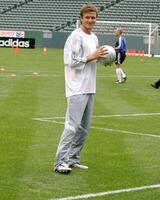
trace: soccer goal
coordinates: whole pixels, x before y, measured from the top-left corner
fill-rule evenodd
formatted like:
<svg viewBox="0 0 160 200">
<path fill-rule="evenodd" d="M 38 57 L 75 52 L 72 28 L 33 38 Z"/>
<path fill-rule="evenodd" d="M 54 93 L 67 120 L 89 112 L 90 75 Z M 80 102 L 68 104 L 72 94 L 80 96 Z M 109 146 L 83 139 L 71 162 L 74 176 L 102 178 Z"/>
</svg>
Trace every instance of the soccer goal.
<svg viewBox="0 0 160 200">
<path fill-rule="evenodd" d="M 124 34 L 126 38 L 128 47 L 128 49 L 144 50 L 146 54 L 150 56 L 152 55 L 156 55 L 156 54 L 160 55 L 160 45 L 158 29 L 158 25 L 153 23 L 128 22 L 102 21 L 97 21 L 93 31 L 98 35 L 101 43 L 108 42 L 109 42 L 109 44 L 113 46 L 114 44 L 115 38 L 114 33 L 116 28 L 119 27 L 123 28 Z M 77 27 L 79 27 L 80 23 L 78 19 L 77 22 Z"/>
</svg>

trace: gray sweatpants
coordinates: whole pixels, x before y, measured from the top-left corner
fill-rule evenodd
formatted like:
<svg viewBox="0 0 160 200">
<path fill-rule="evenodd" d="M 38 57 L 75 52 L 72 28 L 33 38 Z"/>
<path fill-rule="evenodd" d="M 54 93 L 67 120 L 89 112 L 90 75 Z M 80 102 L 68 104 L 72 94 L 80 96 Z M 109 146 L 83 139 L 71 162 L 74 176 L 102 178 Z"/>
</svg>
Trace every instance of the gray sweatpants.
<svg viewBox="0 0 160 200">
<path fill-rule="evenodd" d="M 65 125 L 64 130 L 59 143 L 56 155 L 55 166 L 56 169 L 60 164 L 65 163 L 69 165 L 73 165 L 75 163 L 80 162 L 80 153 L 83 147 L 86 136 L 91 123 L 91 118 L 93 109 L 94 99 L 94 94 L 85 94 L 81 95 L 76 95 L 72 96 L 67 99 L 67 103 L 68 105 L 66 114 Z"/>
</svg>

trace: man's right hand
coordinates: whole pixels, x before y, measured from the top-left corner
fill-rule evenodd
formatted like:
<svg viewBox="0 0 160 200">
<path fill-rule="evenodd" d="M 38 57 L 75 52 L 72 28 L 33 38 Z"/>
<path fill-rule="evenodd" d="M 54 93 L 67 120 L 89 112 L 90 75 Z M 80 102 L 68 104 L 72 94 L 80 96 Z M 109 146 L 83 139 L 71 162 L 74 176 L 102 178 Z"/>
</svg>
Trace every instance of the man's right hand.
<svg viewBox="0 0 160 200">
<path fill-rule="evenodd" d="M 97 60 L 104 57 L 107 53 L 108 54 L 107 48 L 106 50 L 103 46 L 101 47 L 96 49 L 96 51 L 92 54 L 88 56 L 86 56 L 87 62 L 94 61 L 92 60 Z"/>
</svg>

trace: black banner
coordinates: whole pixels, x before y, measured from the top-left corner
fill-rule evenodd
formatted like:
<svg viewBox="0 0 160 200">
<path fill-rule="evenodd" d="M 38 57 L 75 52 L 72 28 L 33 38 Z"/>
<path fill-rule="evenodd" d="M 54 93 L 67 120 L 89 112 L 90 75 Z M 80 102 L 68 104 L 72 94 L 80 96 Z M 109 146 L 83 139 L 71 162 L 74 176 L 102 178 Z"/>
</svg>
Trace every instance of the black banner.
<svg viewBox="0 0 160 200">
<path fill-rule="evenodd" d="M 17 48 L 15 47 L 24 48 L 35 48 L 35 39 L 33 38 L 14 38 L 4 37 L 0 37 L 0 47 L 6 47 L 10 48 L 12 47 Z"/>
</svg>

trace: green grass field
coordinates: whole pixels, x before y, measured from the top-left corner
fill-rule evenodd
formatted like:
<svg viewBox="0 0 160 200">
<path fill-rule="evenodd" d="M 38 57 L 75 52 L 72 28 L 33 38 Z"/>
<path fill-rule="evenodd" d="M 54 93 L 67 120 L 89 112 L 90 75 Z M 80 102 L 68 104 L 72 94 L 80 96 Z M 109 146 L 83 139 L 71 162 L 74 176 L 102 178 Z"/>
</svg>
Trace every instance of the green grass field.
<svg viewBox="0 0 160 200">
<path fill-rule="evenodd" d="M 55 153 L 60 136 L 63 130 L 63 125 L 66 106 L 66 100 L 64 94 L 63 51 L 58 49 L 50 49 L 48 56 L 42 56 L 42 49 L 28 50 L 21 50 L 19 55 L 15 55 L 13 49 L 0 49 L 0 141 L 0 199 L 5 200 L 46 200 L 93 193 L 97 193 L 137 187 L 155 185 L 160 184 L 160 91 L 149 86 L 160 78 L 160 59 L 146 57 L 142 60 L 138 57 L 128 57 L 124 64 L 124 69 L 128 75 L 128 81 L 124 84 L 118 85 L 114 83 L 115 79 L 114 67 L 108 67 L 98 66 L 97 71 L 97 93 L 95 99 L 95 103 L 92 124 L 85 146 L 81 155 L 81 162 L 89 166 L 89 170 L 78 170 L 74 169 L 71 174 L 65 176 L 54 173 L 52 169 Z M 112 194 L 105 196 L 99 196 L 89 199 L 102 200 L 160 200 L 160 187 L 157 188 L 143 189 L 139 191 L 124 192 L 117 194 Z"/>
</svg>

